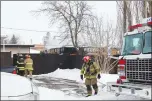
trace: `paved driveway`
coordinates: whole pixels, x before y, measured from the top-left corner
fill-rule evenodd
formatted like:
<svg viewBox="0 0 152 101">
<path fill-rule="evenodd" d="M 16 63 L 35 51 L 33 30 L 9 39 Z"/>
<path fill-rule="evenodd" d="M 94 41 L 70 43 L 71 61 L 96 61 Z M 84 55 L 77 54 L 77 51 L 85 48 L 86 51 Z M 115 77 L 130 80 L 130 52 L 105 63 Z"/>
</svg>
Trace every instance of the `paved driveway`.
<svg viewBox="0 0 152 101">
<path fill-rule="evenodd" d="M 40 83 L 36 82 L 34 82 L 38 85 L 36 86 L 44 87 L 48 88 L 62 91 L 66 94 L 71 96 L 80 97 L 84 97 L 85 94 L 86 96 L 86 90 L 85 85 L 77 82 L 73 80 L 58 78 L 43 76 L 35 76 L 33 79 L 40 81 Z M 125 100 L 146 100 L 144 99 L 139 97 L 126 95 L 121 95 L 117 97 L 118 100 L 122 100 L 122 97 L 124 101 L 124 98 L 128 98 Z M 99 86 L 99 89 L 101 89 L 101 86 Z M 105 93 L 107 93 L 106 91 Z"/>
<path fill-rule="evenodd" d="M 84 85 L 77 82 L 73 80 L 64 79 L 60 78 L 49 77 L 41 76 L 42 77 L 37 76 L 37 77 L 32 78 L 39 81 L 41 81 L 41 83 L 34 82 L 39 86 L 44 87 L 57 90 L 63 91 L 65 94 L 70 95 L 82 97 L 84 97 L 85 94 L 86 96 L 86 89 Z"/>
</svg>

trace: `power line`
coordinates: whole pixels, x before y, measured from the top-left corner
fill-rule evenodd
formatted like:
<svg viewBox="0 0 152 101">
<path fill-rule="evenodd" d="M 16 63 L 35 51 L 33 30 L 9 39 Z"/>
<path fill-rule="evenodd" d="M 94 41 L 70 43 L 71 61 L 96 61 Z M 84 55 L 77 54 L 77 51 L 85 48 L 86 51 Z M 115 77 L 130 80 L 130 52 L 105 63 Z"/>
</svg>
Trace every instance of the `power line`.
<svg viewBox="0 0 152 101">
<path fill-rule="evenodd" d="M 1 27 L 1 28 L 14 30 L 19 30 L 28 31 L 41 32 L 52 32 L 57 33 L 59 32 L 51 31 L 40 31 L 36 30 L 24 29 L 12 28 L 5 27 Z"/>
</svg>

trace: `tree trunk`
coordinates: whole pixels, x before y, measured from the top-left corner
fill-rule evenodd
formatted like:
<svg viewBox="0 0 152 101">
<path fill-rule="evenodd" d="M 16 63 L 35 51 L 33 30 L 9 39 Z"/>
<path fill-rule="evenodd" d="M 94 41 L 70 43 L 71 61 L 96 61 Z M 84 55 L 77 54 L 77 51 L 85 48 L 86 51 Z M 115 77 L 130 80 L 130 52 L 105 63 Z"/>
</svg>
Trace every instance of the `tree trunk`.
<svg viewBox="0 0 152 101">
<path fill-rule="evenodd" d="M 128 22 L 128 26 L 131 26 L 132 24 L 132 19 L 131 6 L 131 1 L 128 1 L 127 6 L 127 10 Z"/>
<path fill-rule="evenodd" d="M 135 10 L 136 8 L 135 12 L 136 10 L 136 17 L 135 15 L 136 23 L 137 23 L 141 22 L 139 20 L 139 6 L 138 8 L 139 4 L 138 1 L 134 1 L 135 5 Z"/>
<path fill-rule="evenodd" d="M 152 1 L 148 1 L 149 7 L 148 6 L 149 10 L 149 12 L 147 9 L 147 17 L 152 17 Z"/>
<path fill-rule="evenodd" d="M 127 7 L 126 2 L 125 0 L 123 2 L 123 33 L 126 33 L 126 11 Z"/>
<path fill-rule="evenodd" d="M 142 2 L 143 6 L 142 4 L 143 8 L 142 13 L 142 18 L 146 18 L 146 1 L 143 0 Z"/>
<path fill-rule="evenodd" d="M 149 9 L 150 13 L 150 16 L 148 17 L 152 17 L 152 1 L 149 1 L 149 7 L 150 11 Z"/>
</svg>

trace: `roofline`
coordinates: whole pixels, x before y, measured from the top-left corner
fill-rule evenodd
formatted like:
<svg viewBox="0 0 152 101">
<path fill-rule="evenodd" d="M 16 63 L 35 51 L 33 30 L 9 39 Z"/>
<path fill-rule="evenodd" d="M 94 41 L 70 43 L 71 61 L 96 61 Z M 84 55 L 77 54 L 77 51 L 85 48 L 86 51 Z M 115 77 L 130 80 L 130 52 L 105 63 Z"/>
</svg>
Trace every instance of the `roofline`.
<svg viewBox="0 0 152 101">
<path fill-rule="evenodd" d="M 24 45 L 14 44 L 1 44 L 1 48 L 3 45 L 5 45 L 5 47 L 34 47 L 36 45 Z"/>
<path fill-rule="evenodd" d="M 47 49 L 48 50 L 54 49 L 67 48 L 76 48 L 74 47 L 68 47 L 64 46 L 66 47 L 59 47 Z M 101 48 L 107 48 L 105 47 L 92 47 L 94 46 L 90 47 L 92 46 L 88 47 L 86 46 L 84 47 L 78 47 L 81 48 L 98 48 L 96 49 Z M 117 47 L 116 47 L 112 47 L 109 49 L 121 49 Z"/>
</svg>

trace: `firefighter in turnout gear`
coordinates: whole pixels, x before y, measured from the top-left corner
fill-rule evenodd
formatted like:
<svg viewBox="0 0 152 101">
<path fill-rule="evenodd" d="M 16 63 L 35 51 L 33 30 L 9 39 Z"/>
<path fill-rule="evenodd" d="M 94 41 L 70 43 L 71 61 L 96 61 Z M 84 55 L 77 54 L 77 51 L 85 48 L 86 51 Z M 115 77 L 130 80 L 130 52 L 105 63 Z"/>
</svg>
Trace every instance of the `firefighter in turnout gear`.
<svg viewBox="0 0 152 101">
<path fill-rule="evenodd" d="M 17 67 L 17 74 L 21 76 L 24 76 L 24 72 L 25 68 L 23 55 L 21 54 L 20 53 L 17 61 L 16 69 Z"/>
<path fill-rule="evenodd" d="M 100 69 L 95 62 L 91 61 L 91 58 L 89 56 L 85 56 L 83 59 L 84 63 L 83 63 L 81 71 L 81 75 L 80 76 L 83 81 L 83 78 L 86 78 L 85 81 L 85 83 L 87 90 L 88 95 L 86 97 L 93 95 L 92 94 L 92 86 L 95 92 L 94 94 L 96 95 L 98 92 L 97 77 L 99 80 L 101 76 L 100 75 Z M 84 77 L 83 76 L 84 74 Z"/>
<path fill-rule="evenodd" d="M 25 57 L 27 58 L 24 60 L 25 68 L 25 77 L 27 77 L 28 73 L 30 75 L 30 79 L 32 79 L 33 65 L 33 61 L 30 57 L 30 55 L 26 55 Z"/>
</svg>

